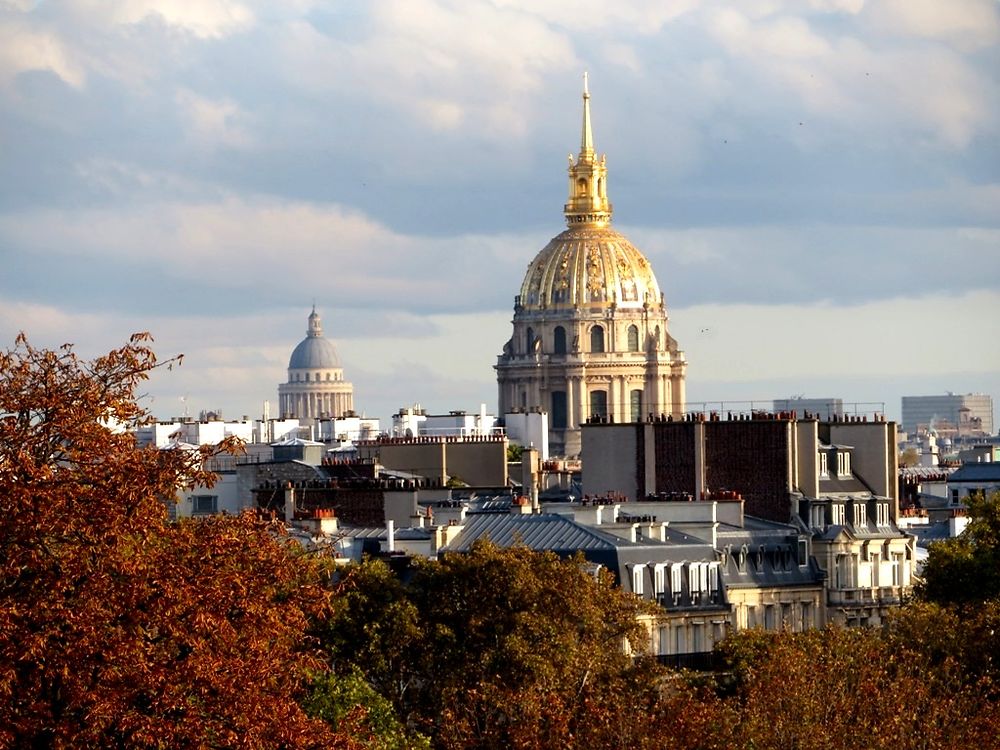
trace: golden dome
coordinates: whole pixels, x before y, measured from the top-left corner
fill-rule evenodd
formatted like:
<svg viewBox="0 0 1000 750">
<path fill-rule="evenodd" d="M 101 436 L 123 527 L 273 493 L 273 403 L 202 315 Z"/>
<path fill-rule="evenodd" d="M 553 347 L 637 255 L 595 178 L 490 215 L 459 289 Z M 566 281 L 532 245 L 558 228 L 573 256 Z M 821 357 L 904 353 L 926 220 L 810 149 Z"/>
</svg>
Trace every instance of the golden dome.
<svg viewBox="0 0 1000 750">
<path fill-rule="evenodd" d="M 584 74 L 583 117 L 580 154 L 569 158 L 569 195 L 564 212 L 569 229 L 552 239 L 530 264 L 521 288 L 518 304 L 523 308 L 548 308 L 616 305 L 623 308 L 659 307 L 663 304 L 660 290 L 649 263 L 640 251 L 623 236 L 609 227 L 613 210 L 607 196 L 607 170 L 605 157 L 598 158 L 593 146 L 589 92 Z"/>
<path fill-rule="evenodd" d="M 658 307 L 662 301 L 660 289 L 649 263 L 640 251 L 623 236 L 609 227 L 592 224 L 577 224 L 569 228 L 550 241 L 530 264 L 521 287 L 519 305 L 530 308 L 555 308 L 616 305 L 621 308 Z"/>
</svg>

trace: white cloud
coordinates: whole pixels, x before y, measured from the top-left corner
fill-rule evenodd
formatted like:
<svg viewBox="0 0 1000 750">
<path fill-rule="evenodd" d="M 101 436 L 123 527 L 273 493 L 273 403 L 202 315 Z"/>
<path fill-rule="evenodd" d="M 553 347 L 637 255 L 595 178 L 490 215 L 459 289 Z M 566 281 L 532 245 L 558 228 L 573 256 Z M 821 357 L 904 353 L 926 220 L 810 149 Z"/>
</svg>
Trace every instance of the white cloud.
<svg viewBox="0 0 1000 750">
<path fill-rule="evenodd" d="M 919 297 L 890 298 L 857 305 L 701 305 L 672 311 L 671 330 L 689 359 L 689 379 L 701 381 L 749 381 L 790 377 L 807 379 L 865 376 L 890 377 L 899 374 L 944 375 L 957 372 L 995 373 L 1000 370 L 1000 349 L 989 344 L 1000 336 L 1000 320 L 992 311 L 1000 310 L 1000 291 L 985 290 L 956 295 L 932 294 Z"/>
<path fill-rule="evenodd" d="M 74 88 L 81 88 L 85 84 L 86 76 L 85 70 L 78 59 L 56 34 L 34 28 L 24 24 L 9 21 L 0 23 L 0 82 L 8 84 L 19 74 L 28 71 L 49 71 Z"/>
<path fill-rule="evenodd" d="M 714 12 L 708 29 L 741 66 L 743 73 L 757 79 L 756 90 L 776 89 L 761 101 L 766 104 L 781 92 L 793 91 L 811 113 L 870 138 L 874 136 L 888 140 L 918 136 L 928 144 L 963 150 L 978 133 L 997 131 L 996 110 L 988 104 L 999 95 L 996 84 L 979 73 L 964 57 L 945 47 L 930 44 L 873 46 L 880 40 L 863 38 L 861 29 L 854 27 L 848 33 L 824 36 L 804 19 L 775 15 L 756 21 L 731 8 Z M 801 146 L 815 141 L 817 135 L 814 127 L 799 140 Z"/>
<path fill-rule="evenodd" d="M 944 41 L 965 49 L 975 49 L 996 44 L 1000 39 L 1000 8 L 994 0 L 884 0 L 872 0 L 866 10 L 875 24 L 882 30 L 899 36 L 910 37 L 915 36 Z"/>
<path fill-rule="evenodd" d="M 257 198 L 249 200 L 233 197 L 205 202 L 170 201 L 78 211 L 51 210 L 0 216 L 0 237 L 24 256 L 39 258 L 40 252 L 112 267 L 117 264 L 140 265 L 152 276 L 198 285 L 210 278 L 218 289 L 252 289 L 266 278 L 270 291 L 295 297 L 319 289 L 331 290 L 339 297 L 376 306 L 410 308 L 416 305 L 457 309 L 473 308 L 484 295 L 479 282 L 484 264 L 510 277 L 505 289 L 513 289 L 529 257 L 519 258 L 509 248 L 540 248 L 540 239 L 506 235 L 486 236 L 422 237 L 397 233 L 357 211 L 340 206 Z"/>
<path fill-rule="evenodd" d="M 601 31 L 616 33 L 622 31 L 641 34 L 654 34 L 660 31 L 665 24 L 688 13 L 702 4 L 702 0 L 621 0 L 611 3 L 604 0 L 497 0 L 498 5 L 536 16 L 555 26 L 586 32 Z"/>
<path fill-rule="evenodd" d="M 288 84 L 320 92 L 344 91 L 385 102 L 435 130 L 469 128 L 493 136 L 520 136 L 526 132 L 530 94 L 540 89 L 546 75 L 563 70 L 581 69 L 567 36 L 529 14 L 480 2 L 453 2 L 449 0 L 389 0 L 374 6 L 369 35 L 347 41 L 323 35 L 314 26 L 302 20 L 288 23 L 281 32 L 281 55 Z"/>
<path fill-rule="evenodd" d="M 72 0 L 67 3 L 79 17 L 86 19 L 91 24 L 98 20 L 118 25 L 135 25 L 151 19 L 158 19 L 167 26 L 187 32 L 200 39 L 218 39 L 247 29 L 254 23 L 254 15 L 245 4 L 231 0 Z"/>
<path fill-rule="evenodd" d="M 181 88 L 177 93 L 175 100 L 181 112 L 187 132 L 198 144 L 211 146 L 246 147 L 252 144 L 251 138 L 241 123 L 246 121 L 247 115 L 234 101 L 228 98 L 214 100 L 201 96 L 190 90 Z"/>
</svg>

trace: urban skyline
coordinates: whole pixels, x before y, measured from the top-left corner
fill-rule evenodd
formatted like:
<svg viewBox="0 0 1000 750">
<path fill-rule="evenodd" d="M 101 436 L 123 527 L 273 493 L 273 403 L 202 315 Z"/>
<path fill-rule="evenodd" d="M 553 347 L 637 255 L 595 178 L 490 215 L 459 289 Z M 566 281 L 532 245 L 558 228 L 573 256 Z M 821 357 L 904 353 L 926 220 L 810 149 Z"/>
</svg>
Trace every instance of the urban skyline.
<svg viewBox="0 0 1000 750">
<path fill-rule="evenodd" d="M 608 157 L 616 226 L 648 256 L 667 301 L 671 332 L 688 358 L 688 402 L 822 396 L 883 403 L 898 419 L 901 395 L 1000 391 L 1000 187 L 995 178 L 1000 132 L 1000 16 L 994 3 L 969 0 L 946 4 L 853 0 L 728 4 L 718 2 L 593 4 L 424 2 L 340 5 L 335 11 L 307 1 L 282 5 L 230 1 L 59 3 L 10 2 L 0 5 L 0 257 L 0 334 L 8 347 L 21 329 L 40 347 L 72 342 L 86 356 L 116 346 L 135 330 L 151 330 L 161 357 L 184 352 L 185 365 L 150 382 L 148 407 L 161 418 L 208 409 L 259 416 L 263 399 L 272 403 L 314 301 L 354 388 L 356 410 L 382 418 L 417 401 L 433 412 L 496 406 L 494 362 L 508 336 L 513 302 L 527 263 L 562 226 L 566 156 L 577 144 L 580 72 L 590 71 L 596 147 Z"/>
</svg>

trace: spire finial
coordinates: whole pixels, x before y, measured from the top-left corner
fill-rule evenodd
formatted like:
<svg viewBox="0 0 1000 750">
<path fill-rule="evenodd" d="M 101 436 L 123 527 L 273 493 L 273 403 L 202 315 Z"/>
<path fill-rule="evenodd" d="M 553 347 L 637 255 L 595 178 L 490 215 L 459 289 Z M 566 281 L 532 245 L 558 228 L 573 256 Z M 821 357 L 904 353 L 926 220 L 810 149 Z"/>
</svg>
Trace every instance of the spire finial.
<svg viewBox="0 0 1000 750">
<path fill-rule="evenodd" d="M 589 76 L 584 71 L 583 84 L 583 118 L 580 153 L 574 162 L 571 154 L 569 162 L 569 199 L 563 208 L 567 223 L 571 226 L 582 223 L 604 226 L 611 220 L 611 206 L 607 198 L 606 180 L 607 172 L 604 160 L 597 160 L 594 148 L 590 111 Z"/>
<path fill-rule="evenodd" d="M 594 155 L 593 140 L 590 112 L 590 98 L 588 82 L 588 73 L 584 71 L 583 78 L 583 122 L 581 142 L 580 160 L 583 161 L 593 159 Z"/>
</svg>

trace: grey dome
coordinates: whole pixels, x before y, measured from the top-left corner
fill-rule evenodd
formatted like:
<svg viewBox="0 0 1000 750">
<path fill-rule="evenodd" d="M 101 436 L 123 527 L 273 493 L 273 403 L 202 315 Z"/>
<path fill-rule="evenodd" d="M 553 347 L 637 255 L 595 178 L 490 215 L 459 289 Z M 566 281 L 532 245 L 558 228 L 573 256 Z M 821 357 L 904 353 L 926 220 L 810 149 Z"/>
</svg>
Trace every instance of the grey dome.
<svg viewBox="0 0 1000 750">
<path fill-rule="evenodd" d="M 334 344 L 323 336 L 320 318 L 314 308 L 309 317 L 308 322 L 307 337 L 299 343 L 293 351 L 289 360 L 288 369 L 327 369 L 340 368 L 340 362 Z"/>
<path fill-rule="evenodd" d="M 289 361 L 288 369 L 328 369 L 340 367 L 339 357 L 332 342 L 325 338 L 315 338 L 309 337 L 300 342 L 293 351 Z"/>
</svg>

